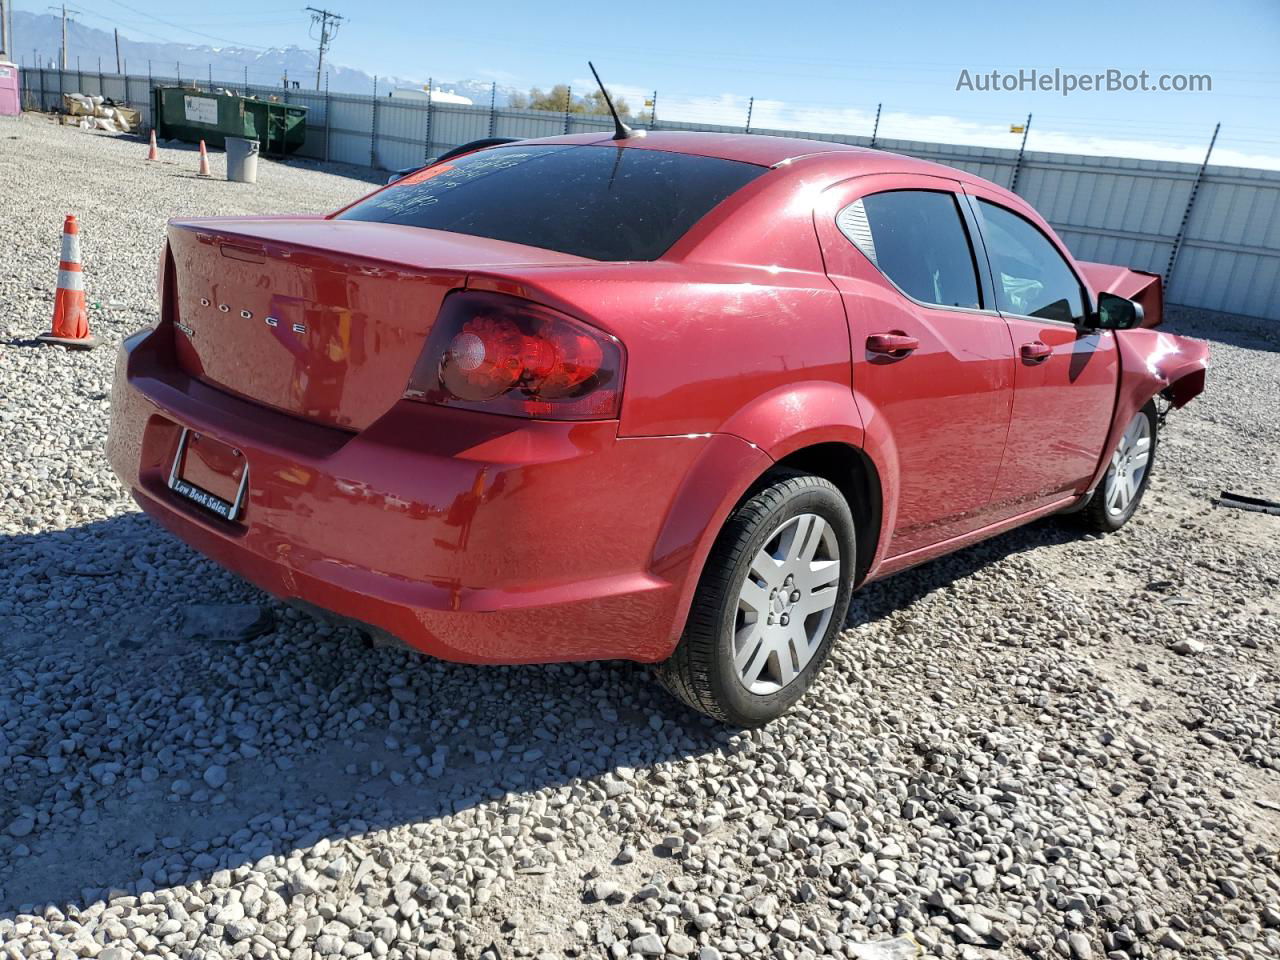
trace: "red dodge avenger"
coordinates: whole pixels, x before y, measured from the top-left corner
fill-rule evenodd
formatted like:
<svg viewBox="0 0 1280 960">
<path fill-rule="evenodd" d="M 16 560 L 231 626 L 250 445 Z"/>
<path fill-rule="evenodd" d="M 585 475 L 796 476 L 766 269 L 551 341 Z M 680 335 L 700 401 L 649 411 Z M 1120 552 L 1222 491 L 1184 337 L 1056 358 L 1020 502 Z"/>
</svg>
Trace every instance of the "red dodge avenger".
<svg viewBox="0 0 1280 960">
<path fill-rule="evenodd" d="M 759 136 L 661 132 L 641 138 L 591 134 L 509 143 L 445 157 L 332 215 L 172 220 L 160 267 L 160 323 L 125 340 L 116 373 L 109 452 L 115 471 L 145 511 L 185 542 L 273 594 L 347 618 L 441 658 L 483 664 L 623 658 L 657 664 L 661 681 L 689 706 L 732 724 L 758 725 L 784 712 L 814 680 L 843 624 L 853 588 L 1051 513 L 1074 512 L 1095 531 L 1116 531 L 1135 513 L 1150 478 L 1161 415 L 1203 390 L 1207 347 L 1160 331 L 1160 281 L 1146 273 L 1078 261 L 1023 199 L 976 176 L 920 160 L 838 144 Z"/>
</svg>

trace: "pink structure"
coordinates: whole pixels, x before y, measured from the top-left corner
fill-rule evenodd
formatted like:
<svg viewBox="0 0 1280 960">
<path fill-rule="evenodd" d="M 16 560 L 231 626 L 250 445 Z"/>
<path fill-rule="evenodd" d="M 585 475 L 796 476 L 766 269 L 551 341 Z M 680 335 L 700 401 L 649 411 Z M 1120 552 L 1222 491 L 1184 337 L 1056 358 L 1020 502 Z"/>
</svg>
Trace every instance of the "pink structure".
<svg viewBox="0 0 1280 960">
<path fill-rule="evenodd" d="M 0 116 L 17 116 L 21 112 L 19 78 L 19 70 L 18 66 L 6 60 L 0 59 Z"/>
</svg>

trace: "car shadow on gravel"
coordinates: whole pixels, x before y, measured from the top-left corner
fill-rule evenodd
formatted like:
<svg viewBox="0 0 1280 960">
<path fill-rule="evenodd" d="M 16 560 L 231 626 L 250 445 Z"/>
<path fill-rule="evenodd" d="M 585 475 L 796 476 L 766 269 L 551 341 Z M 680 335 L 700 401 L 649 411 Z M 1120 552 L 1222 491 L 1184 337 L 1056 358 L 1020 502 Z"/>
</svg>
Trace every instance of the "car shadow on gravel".
<svg viewBox="0 0 1280 960">
<path fill-rule="evenodd" d="M 407 830 L 466 813 L 485 800 L 548 793 L 564 786 L 623 803 L 633 771 L 722 749 L 735 733 L 675 707 L 642 667 L 623 663 L 506 667 L 451 665 L 400 649 L 370 646 L 353 630 L 323 624 L 267 597 L 188 549 L 138 513 L 67 529 L 0 538 L 0 842 L 0 922 L 39 904 L 86 906 L 116 891 L 133 894 L 201 880 L 327 840 L 355 866 L 370 832 Z M 186 605 L 213 602 L 265 603 L 278 617 L 275 630 L 247 641 L 189 639 L 183 635 L 181 612 Z M 555 856 L 544 843 L 516 857 L 516 869 L 536 873 Z"/>
<path fill-rule="evenodd" d="M 138 513 L 62 530 L 0 538 L 0 783 L 0 921 L 42 904 L 85 906 L 115 892 L 132 894 L 200 881 L 326 841 L 358 861 L 368 833 L 409 829 L 462 814 L 488 799 L 523 797 L 568 785 L 623 804 L 634 771 L 723 749 L 736 732 L 686 711 L 656 688 L 647 668 L 624 663 L 481 667 L 443 663 L 409 651 L 368 645 L 356 631 L 319 622 L 265 596 L 198 555 Z M 1069 525 L 1052 519 L 1004 535 L 861 590 L 850 612 L 849 626 L 877 618 L 1012 554 L 1080 537 Z M 206 640 L 184 635 L 182 611 L 192 604 L 265 604 L 278 618 L 274 630 L 249 640 Z M 536 873 L 554 854 L 546 845 L 526 853 L 516 868 Z"/>
<path fill-rule="evenodd" d="M 1008 557 L 1028 551 L 1096 537 L 1088 533 L 1066 516 L 1051 516 L 984 541 L 865 586 L 855 594 L 846 621 L 846 628 L 857 627 L 915 602 Z"/>
</svg>

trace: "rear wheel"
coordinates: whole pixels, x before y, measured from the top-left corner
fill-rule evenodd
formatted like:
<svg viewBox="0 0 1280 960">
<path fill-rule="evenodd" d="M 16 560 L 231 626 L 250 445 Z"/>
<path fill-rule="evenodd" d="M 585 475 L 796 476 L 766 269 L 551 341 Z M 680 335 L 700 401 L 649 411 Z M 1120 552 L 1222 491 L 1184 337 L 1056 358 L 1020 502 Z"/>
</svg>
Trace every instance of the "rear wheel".
<svg viewBox="0 0 1280 960">
<path fill-rule="evenodd" d="M 1154 398 L 1134 415 L 1113 452 L 1107 470 L 1087 506 L 1080 514 L 1081 519 L 1087 526 L 1100 532 L 1111 532 L 1117 530 L 1127 522 L 1137 510 L 1149 481 L 1157 444 L 1157 416 Z"/>
<path fill-rule="evenodd" d="M 673 655 L 658 669 L 663 685 L 689 706 L 722 721 L 742 726 L 759 726 L 781 715 L 804 694 L 823 664 L 847 613 L 854 567 L 854 525 L 849 507 L 838 490 L 824 478 L 794 473 L 779 473 L 732 513 L 711 551 L 694 599 L 686 630 Z"/>
</svg>

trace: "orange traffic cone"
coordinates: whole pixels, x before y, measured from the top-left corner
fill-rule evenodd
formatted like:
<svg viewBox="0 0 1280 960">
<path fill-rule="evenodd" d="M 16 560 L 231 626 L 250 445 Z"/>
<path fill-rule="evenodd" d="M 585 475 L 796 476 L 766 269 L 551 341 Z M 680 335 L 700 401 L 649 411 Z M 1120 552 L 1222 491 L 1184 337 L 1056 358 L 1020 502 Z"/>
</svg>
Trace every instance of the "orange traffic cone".
<svg viewBox="0 0 1280 960">
<path fill-rule="evenodd" d="M 150 143 L 147 158 L 148 161 L 158 161 L 159 159 L 155 129 L 150 130 Z"/>
<path fill-rule="evenodd" d="M 37 339 L 42 342 L 78 349 L 92 349 L 99 341 L 89 333 L 87 312 L 79 247 L 78 224 L 75 215 L 68 215 L 64 223 L 58 281 L 51 332 L 40 335 Z"/>
<path fill-rule="evenodd" d="M 202 138 L 199 142 L 199 162 L 198 175 L 204 177 L 212 176 L 211 174 L 205 142 Z"/>
</svg>

